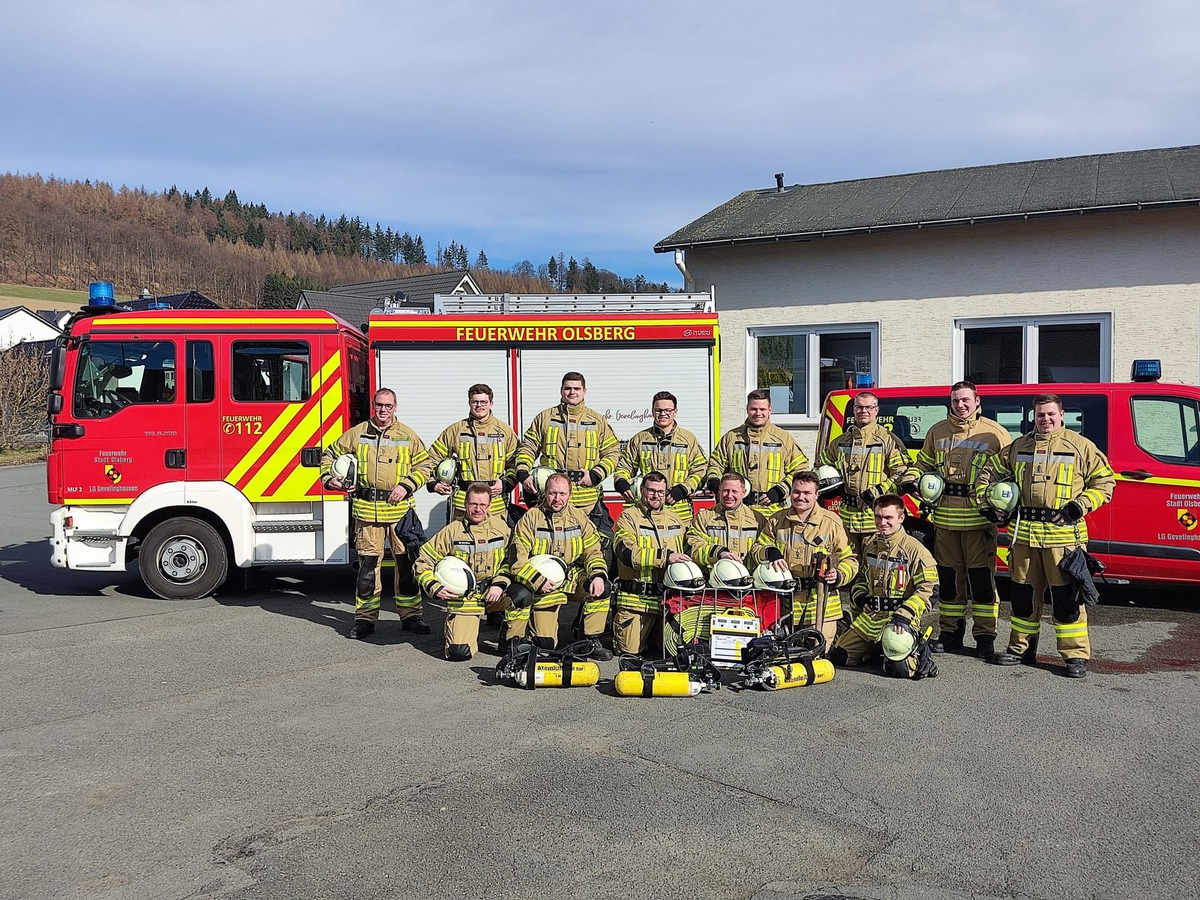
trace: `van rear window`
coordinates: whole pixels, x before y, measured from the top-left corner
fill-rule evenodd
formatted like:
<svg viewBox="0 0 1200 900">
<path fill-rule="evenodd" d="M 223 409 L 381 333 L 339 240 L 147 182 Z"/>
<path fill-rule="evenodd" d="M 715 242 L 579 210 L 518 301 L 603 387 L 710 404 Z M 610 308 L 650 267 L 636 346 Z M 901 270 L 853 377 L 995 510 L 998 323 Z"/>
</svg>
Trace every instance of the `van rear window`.
<svg viewBox="0 0 1200 900">
<path fill-rule="evenodd" d="M 887 427 L 912 451 L 920 450 L 929 429 L 948 415 L 948 402 L 940 398 L 904 397 L 880 397 L 879 422 Z M 1106 394 L 1063 395 L 1065 426 L 1093 441 L 1101 451 L 1107 453 L 1108 415 Z M 996 420 L 1014 439 L 1033 430 L 1032 395 L 986 395 L 981 398 L 983 415 Z"/>
</svg>

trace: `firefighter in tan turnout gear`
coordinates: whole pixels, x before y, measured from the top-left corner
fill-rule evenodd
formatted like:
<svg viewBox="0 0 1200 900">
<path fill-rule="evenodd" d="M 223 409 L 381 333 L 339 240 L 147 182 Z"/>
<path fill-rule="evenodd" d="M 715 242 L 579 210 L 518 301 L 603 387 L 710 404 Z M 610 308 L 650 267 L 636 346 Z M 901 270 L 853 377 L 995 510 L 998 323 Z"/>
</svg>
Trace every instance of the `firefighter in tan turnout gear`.
<svg viewBox="0 0 1200 900">
<path fill-rule="evenodd" d="M 716 503 L 713 507 L 699 511 L 685 533 L 686 549 L 690 556 L 707 574 L 714 563 L 721 559 L 731 559 L 744 564 L 749 557 L 751 548 L 766 521 L 760 512 L 744 504 L 745 481 L 741 475 L 727 471 L 720 479 Z"/>
<path fill-rule="evenodd" d="M 850 589 L 855 606 L 861 610 L 838 638 L 829 659 L 837 666 L 855 666 L 863 663 L 880 643 L 884 652 L 883 670 L 888 676 L 916 679 L 937 675 L 937 669 L 921 631 L 921 621 L 929 606 L 937 583 L 935 561 L 919 540 L 904 532 L 905 507 L 901 496 L 886 494 L 876 500 L 874 508 L 875 533 L 866 537 L 859 575 Z M 890 653 L 892 643 L 906 638 L 908 643 L 905 654 Z"/>
<path fill-rule="evenodd" d="M 505 516 L 507 511 L 506 495 L 515 487 L 516 479 L 510 470 L 518 442 L 513 429 L 492 414 L 493 392 L 487 384 L 475 384 L 468 388 L 468 416 L 445 428 L 429 448 L 432 470 L 436 476 L 440 464 L 452 459 L 454 472 L 452 480 L 436 479 L 430 481 L 429 490 L 451 498 L 451 517 L 463 513 L 466 487 L 474 482 L 483 482 L 489 489 L 492 514 Z"/>
<path fill-rule="evenodd" d="M 781 509 L 789 494 L 791 479 L 795 473 L 810 468 L 806 455 L 787 432 L 770 422 L 771 408 L 769 391 L 757 388 L 747 395 L 746 419 L 744 423 L 726 433 L 711 454 L 705 477 L 709 490 L 715 493 L 719 490 L 719 479 L 729 470 L 745 477 L 749 481 L 748 503 L 766 517 Z"/>
<path fill-rule="evenodd" d="M 951 387 L 948 416 L 928 429 L 922 448 L 904 478 L 905 491 L 919 496 L 935 531 L 934 555 L 938 566 L 940 634 L 929 646 L 937 653 L 963 648 L 968 601 L 977 656 L 988 661 L 994 654 L 998 609 L 995 581 L 997 528 L 981 514 L 972 497 L 982 469 L 995 453 L 1012 442 L 1008 431 L 991 419 L 982 416 L 975 384 L 962 380 Z"/>
<path fill-rule="evenodd" d="M 797 581 L 793 597 L 793 624 L 797 627 L 815 627 L 819 620 L 828 648 L 832 647 L 843 612 L 838 586 L 847 587 L 858 572 L 859 567 L 840 519 L 817 504 L 818 478 L 814 472 L 806 471 L 793 475 L 789 508 L 775 513 L 766 523 L 751 551 L 752 564 L 770 563 L 777 571 L 790 573 Z M 822 582 L 824 586 L 824 610 L 819 609 Z"/>
<path fill-rule="evenodd" d="M 1037 645 L 1046 589 L 1050 590 L 1055 637 L 1069 677 L 1084 678 L 1091 653 L 1086 611 L 1069 576 L 1058 567 L 1065 554 L 1077 547 L 1085 547 L 1088 536 L 1085 516 L 1111 500 L 1116 477 L 1105 455 L 1090 440 L 1064 427 L 1062 399 L 1055 394 L 1043 394 L 1033 399 L 1034 431 L 1022 436 L 1000 451 L 982 472 L 975 492 L 982 509 L 987 507 L 988 490 L 999 483 L 1013 482 L 1019 492 L 1019 505 L 1009 529 L 1011 544 L 1008 562 L 1011 579 L 1011 631 L 1007 652 L 996 655 L 995 662 L 1004 666 L 1036 662 Z"/>
<path fill-rule="evenodd" d="M 862 559 L 864 539 L 875 530 L 873 506 L 878 497 L 900 490 L 900 480 L 908 466 L 908 451 L 889 430 L 878 423 L 879 400 L 872 392 L 864 391 L 857 394 L 853 401 L 853 423 L 835 440 L 828 444 L 819 456 L 819 464 L 833 466 L 842 475 L 844 496 L 839 511 L 856 556 Z"/>
<path fill-rule="evenodd" d="M 706 470 L 707 459 L 695 435 L 676 424 L 677 400 L 671 392 L 663 391 L 654 395 L 651 407 L 654 423 L 651 427 L 638 432 L 624 446 L 614 476 L 614 486 L 630 503 L 638 503 L 641 499 L 633 494 L 633 478 L 657 471 L 668 479 L 668 506 L 685 524 L 693 519 L 693 511 L 689 496 L 700 487 Z"/>
<path fill-rule="evenodd" d="M 584 512 L 569 504 L 573 486 L 565 475 L 557 473 L 549 478 L 541 504 L 525 513 L 514 529 L 510 552 L 511 585 L 507 593 L 511 606 L 505 610 L 505 629 L 510 641 L 528 637 L 542 649 L 554 649 L 557 641 L 559 611 L 572 595 L 582 603 L 576 629 L 579 635 L 592 641 L 591 658 L 600 660 L 609 659 L 613 656 L 600 642 L 609 610 L 609 587 L 599 534 Z M 561 581 L 551 579 L 530 560 L 543 555 L 553 556 L 565 566 Z"/>
<path fill-rule="evenodd" d="M 684 551 L 685 523 L 666 504 L 668 490 L 666 477 L 661 472 L 651 472 L 642 479 L 642 501 L 624 510 L 617 521 L 615 531 L 615 552 L 617 564 L 617 590 L 613 623 L 614 649 L 620 653 L 644 654 L 648 647 L 656 643 L 655 634 L 659 631 L 664 572 L 668 564 L 692 560 Z"/>
<path fill-rule="evenodd" d="M 479 621 L 485 612 L 502 607 L 504 590 L 508 587 L 508 546 L 510 530 L 503 517 L 490 513 L 492 494 L 488 485 L 478 481 L 465 489 L 464 511 L 425 543 L 413 567 L 419 585 L 426 594 L 446 604 L 445 642 L 447 659 L 462 663 L 479 652 Z M 470 571 L 465 591 L 440 581 L 438 564 L 450 557 L 462 560 Z"/>
<path fill-rule="evenodd" d="M 386 543 L 390 545 L 394 559 L 396 604 L 403 628 L 417 634 L 430 634 L 431 628 L 423 621 L 420 593 L 412 574 L 413 559 L 424 537 L 411 495 L 429 478 L 431 464 L 425 446 L 415 432 L 395 419 L 396 394 L 385 387 L 374 394 L 372 418 L 348 430 L 323 451 L 320 473 L 326 487 L 338 491 L 348 487 L 331 471 L 334 460 L 349 453 L 357 458 L 357 478 L 350 501 L 360 565 L 357 579 L 355 619 L 351 636 L 360 639 L 373 633 L 379 616 L 382 589 L 379 571 Z"/>
<path fill-rule="evenodd" d="M 620 454 L 620 443 L 605 416 L 583 404 L 587 393 L 585 377 L 577 372 L 568 372 L 562 377 L 559 404 L 539 413 L 521 438 L 514 461 L 515 477 L 523 484 L 528 496 L 537 494 L 531 472 L 538 462 L 566 475 L 573 485 L 570 502 L 572 507 L 583 511 L 606 537 L 611 529 L 611 519 L 602 501 L 602 483 L 615 470 Z"/>
</svg>

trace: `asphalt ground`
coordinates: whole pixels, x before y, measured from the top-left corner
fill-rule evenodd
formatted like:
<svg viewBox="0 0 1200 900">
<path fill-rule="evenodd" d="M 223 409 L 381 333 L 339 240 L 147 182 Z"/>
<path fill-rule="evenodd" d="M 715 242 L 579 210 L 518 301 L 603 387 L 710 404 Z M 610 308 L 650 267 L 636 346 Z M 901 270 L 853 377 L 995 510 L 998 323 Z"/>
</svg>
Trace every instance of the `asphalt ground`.
<svg viewBox="0 0 1200 900">
<path fill-rule="evenodd" d="M 0 471 L 0 898 L 382 898 L 431 897 L 812 898 L 1061 900 L 1195 897 L 1200 883 L 1197 748 L 1200 731 L 1200 591 L 1110 587 L 1092 617 L 1095 662 L 1084 681 L 1063 678 L 1046 623 L 1039 666 L 1000 669 L 967 655 L 943 655 L 938 678 L 915 683 L 884 678 L 873 670 L 839 670 L 832 683 L 772 693 L 729 690 L 683 699 L 619 698 L 610 686 L 525 691 L 492 683 L 493 654 L 460 665 L 440 659 L 440 612 L 429 610 L 434 637 L 411 637 L 387 608 L 373 641 L 348 641 L 350 570 L 266 570 L 244 591 L 239 581 L 215 599 L 169 603 L 149 596 L 133 571 L 120 576 L 52 569 L 43 470 L 29 465 Z"/>
</svg>

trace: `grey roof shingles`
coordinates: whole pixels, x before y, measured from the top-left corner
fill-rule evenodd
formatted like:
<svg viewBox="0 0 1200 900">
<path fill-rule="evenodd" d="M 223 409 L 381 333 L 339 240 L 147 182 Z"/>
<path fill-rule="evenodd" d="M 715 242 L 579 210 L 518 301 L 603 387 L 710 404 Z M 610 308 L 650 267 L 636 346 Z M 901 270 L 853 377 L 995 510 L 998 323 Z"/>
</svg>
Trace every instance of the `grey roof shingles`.
<svg viewBox="0 0 1200 900">
<path fill-rule="evenodd" d="M 943 170 L 810 185 L 792 185 L 780 193 L 774 188 L 746 191 L 661 240 L 654 247 L 656 253 L 699 246 L 798 239 L 890 229 L 969 224 L 980 220 L 1033 217 L 1092 211 L 1200 203 L 1200 146 L 1181 147 L 1072 157 Z"/>
<path fill-rule="evenodd" d="M 311 308 L 320 309 L 334 313 L 352 324 L 361 325 L 368 320 L 371 309 L 378 307 L 383 298 L 391 297 L 396 291 L 403 291 L 412 303 L 430 303 L 435 294 L 451 294 L 467 279 L 470 287 L 469 292 L 477 292 L 477 287 L 469 278 L 469 270 L 454 270 L 400 278 L 333 286 L 327 291 L 306 290 L 302 294 L 303 301 Z"/>
</svg>

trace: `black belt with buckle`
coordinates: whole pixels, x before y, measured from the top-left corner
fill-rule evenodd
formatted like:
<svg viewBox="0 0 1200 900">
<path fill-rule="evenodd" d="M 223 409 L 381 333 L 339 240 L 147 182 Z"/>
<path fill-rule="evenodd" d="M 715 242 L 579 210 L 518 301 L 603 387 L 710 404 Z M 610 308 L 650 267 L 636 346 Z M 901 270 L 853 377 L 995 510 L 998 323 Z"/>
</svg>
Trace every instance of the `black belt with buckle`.
<svg viewBox="0 0 1200 900">
<path fill-rule="evenodd" d="M 877 612 L 890 612 L 895 610 L 903 604 L 903 598 L 869 597 L 864 608 Z"/>
<path fill-rule="evenodd" d="M 657 596 L 663 594 L 663 588 L 661 584 L 652 582 L 634 580 L 620 579 L 618 582 L 618 587 L 621 591 L 642 596 Z"/>
<path fill-rule="evenodd" d="M 947 483 L 944 485 L 943 496 L 958 497 L 962 497 L 966 498 L 971 496 L 971 486 L 964 483 Z"/>
<path fill-rule="evenodd" d="M 571 482 L 580 484 L 587 473 L 583 470 L 565 470 L 561 473 L 566 475 Z"/>
<path fill-rule="evenodd" d="M 389 500 L 393 489 L 359 488 L 356 492 L 356 496 L 362 500 L 377 502 Z"/>
<path fill-rule="evenodd" d="M 1026 521 L 1052 523 L 1055 517 L 1060 511 L 1052 509 L 1021 506 L 1018 513 L 1020 518 Z"/>
</svg>

